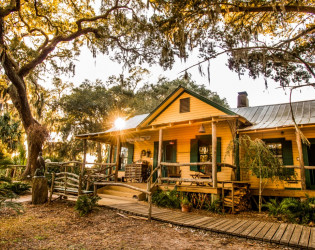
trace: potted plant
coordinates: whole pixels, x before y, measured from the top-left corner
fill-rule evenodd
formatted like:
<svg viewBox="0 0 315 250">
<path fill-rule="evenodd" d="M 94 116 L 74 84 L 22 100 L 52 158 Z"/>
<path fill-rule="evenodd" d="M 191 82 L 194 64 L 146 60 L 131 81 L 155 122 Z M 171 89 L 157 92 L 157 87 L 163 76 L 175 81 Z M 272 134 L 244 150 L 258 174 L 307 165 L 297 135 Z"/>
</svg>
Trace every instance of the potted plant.
<svg viewBox="0 0 315 250">
<path fill-rule="evenodd" d="M 183 197 L 181 200 L 181 204 L 182 212 L 190 212 L 191 207 L 191 203 L 187 197 Z"/>
</svg>

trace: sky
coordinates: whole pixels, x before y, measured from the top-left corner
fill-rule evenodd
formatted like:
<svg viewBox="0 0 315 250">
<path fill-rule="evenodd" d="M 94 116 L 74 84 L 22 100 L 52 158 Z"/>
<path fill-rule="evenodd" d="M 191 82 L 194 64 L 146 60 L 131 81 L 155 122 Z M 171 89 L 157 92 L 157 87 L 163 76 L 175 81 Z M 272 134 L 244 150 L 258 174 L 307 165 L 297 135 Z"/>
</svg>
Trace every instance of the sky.
<svg viewBox="0 0 315 250">
<path fill-rule="evenodd" d="M 239 77 L 237 73 L 230 71 L 226 65 L 227 61 L 227 56 L 223 55 L 211 61 L 210 72 L 211 77 L 209 85 L 207 75 L 201 76 L 196 66 L 188 71 L 191 75 L 193 80 L 198 84 L 204 84 L 206 88 L 218 93 L 222 97 L 226 98 L 231 108 L 237 107 L 237 96 L 238 92 L 246 91 L 248 94 L 249 106 L 256 106 L 289 102 L 289 95 L 290 91 L 279 87 L 278 83 L 268 80 L 268 89 L 265 88 L 265 83 L 263 78 L 254 80 L 246 75 Z M 110 60 L 107 55 L 98 54 L 95 59 L 87 49 L 83 49 L 81 54 L 76 62 L 75 76 L 66 79 L 72 82 L 77 86 L 81 84 L 86 79 L 93 81 L 99 79 L 105 82 L 109 76 L 113 75 L 117 76 L 123 72 L 122 66 Z M 150 71 L 150 75 L 145 78 L 143 82 L 156 83 L 159 77 L 163 76 L 173 80 L 181 76 L 180 72 L 199 61 L 197 56 L 191 55 L 185 63 L 177 60 L 172 69 L 165 71 L 157 65 L 150 67 L 145 67 Z M 302 89 L 294 90 L 292 97 L 292 101 L 298 101 L 315 99 L 315 89 L 310 87 L 306 87 Z M 204 66 L 204 72 L 206 72 L 207 62 Z"/>
</svg>

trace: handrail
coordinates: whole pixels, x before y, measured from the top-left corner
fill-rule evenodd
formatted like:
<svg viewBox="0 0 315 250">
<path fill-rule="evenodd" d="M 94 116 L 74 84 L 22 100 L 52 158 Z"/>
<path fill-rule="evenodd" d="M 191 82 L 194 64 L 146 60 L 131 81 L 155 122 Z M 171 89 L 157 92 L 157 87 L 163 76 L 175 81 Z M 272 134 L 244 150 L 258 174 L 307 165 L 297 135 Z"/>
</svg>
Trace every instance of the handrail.
<svg viewBox="0 0 315 250">
<path fill-rule="evenodd" d="M 201 162 L 185 163 L 173 163 L 165 162 L 161 162 L 161 165 L 166 166 L 193 166 L 208 165 L 212 165 L 212 162 L 208 161 L 206 162 Z M 217 166 L 225 167 L 229 167 L 235 169 L 236 169 L 236 166 L 226 163 L 217 163 Z"/>
</svg>

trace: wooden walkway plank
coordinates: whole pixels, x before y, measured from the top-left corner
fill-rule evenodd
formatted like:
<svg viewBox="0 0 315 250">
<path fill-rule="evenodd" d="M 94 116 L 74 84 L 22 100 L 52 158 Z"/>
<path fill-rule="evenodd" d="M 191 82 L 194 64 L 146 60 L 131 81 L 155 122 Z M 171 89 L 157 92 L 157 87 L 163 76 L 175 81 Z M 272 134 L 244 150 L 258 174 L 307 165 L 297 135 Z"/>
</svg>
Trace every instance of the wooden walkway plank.
<svg viewBox="0 0 315 250">
<path fill-rule="evenodd" d="M 187 214 L 182 214 L 181 216 L 174 218 L 170 218 L 169 221 L 174 223 L 179 224 L 183 221 L 185 221 L 188 217 L 189 219 L 189 215 Z"/>
<path fill-rule="evenodd" d="M 280 240 L 280 243 L 283 244 L 288 245 L 290 241 L 291 237 L 295 227 L 295 224 L 289 224 L 286 229 Z"/>
<path fill-rule="evenodd" d="M 289 245 L 292 246 L 299 246 L 298 242 L 299 244 L 299 242 L 303 227 L 304 226 L 298 225 L 296 225 L 293 233 L 292 234 L 291 238 L 289 242 Z"/>
<path fill-rule="evenodd" d="M 244 226 L 244 225 L 248 223 L 248 221 L 246 220 L 240 220 L 242 221 L 237 224 L 228 229 L 227 228 L 227 233 L 229 233 L 233 235 L 237 235 L 233 232 L 235 232 L 240 228 Z M 247 226 L 243 227 L 246 228 L 246 227 Z"/>
<path fill-rule="evenodd" d="M 276 232 L 271 240 L 271 242 L 278 243 L 280 242 L 281 238 L 284 233 L 287 226 L 287 225 L 285 222 L 284 224 L 280 224 L 279 228 L 278 228 L 277 232 Z"/>
<path fill-rule="evenodd" d="M 198 225 L 205 223 L 207 223 L 215 218 L 211 217 L 213 218 L 208 217 L 204 217 L 204 218 L 199 219 L 195 221 L 190 222 L 190 226 L 198 228 Z"/>
<path fill-rule="evenodd" d="M 159 220 L 163 221 L 167 221 L 172 218 L 174 219 L 175 218 L 182 216 L 182 214 L 180 213 L 171 213 L 167 214 L 163 214 L 155 216 L 155 218 L 157 218 Z"/>
<path fill-rule="evenodd" d="M 246 237 L 253 229 L 257 227 L 258 224 L 260 224 L 260 221 L 250 221 L 249 220 L 250 224 L 247 228 L 242 231 L 241 231 L 237 234 L 240 236 Z"/>
<path fill-rule="evenodd" d="M 249 234 L 248 232 L 247 238 L 251 238 L 255 239 L 255 237 L 264 227 L 267 223 L 265 222 L 261 222 L 254 228 L 253 229 Z"/>
<path fill-rule="evenodd" d="M 309 243 L 310 234 L 311 230 L 309 227 L 303 227 L 299 243 L 299 246 L 306 248 L 308 247 Z"/>
<path fill-rule="evenodd" d="M 232 227 L 236 226 L 234 225 L 238 225 L 243 221 L 238 219 L 234 220 L 230 219 L 230 223 L 226 224 L 226 225 L 221 227 L 220 230 L 221 232 L 225 232 Z"/>
<path fill-rule="evenodd" d="M 212 231 L 212 230 L 217 231 L 216 228 L 220 225 L 222 225 L 229 221 L 228 219 L 224 219 L 222 218 L 220 219 L 214 223 L 211 223 L 204 226 L 204 228 L 205 228 Z"/>
<path fill-rule="evenodd" d="M 227 222 L 216 227 L 215 228 L 216 231 L 221 232 L 225 232 L 227 228 L 229 228 L 239 222 L 238 220 L 227 219 L 229 220 Z"/>
<path fill-rule="evenodd" d="M 296 247 L 315 249 L 315 228 L 293 224 L 279 223 L 269 223 L 261 221 L 257 221 L 237 219 L 232 219 L 213 217 L 208 217 L 164 209 L 156 208 L 152 208 L 152 217 L 153 219 L 175 224 L 212 231 L 243 237 L 258 239 L 265 241 L 269 241 L 280 244 L 284 244 Z M 120 211 L 147 217 L 148 215 L 148 207 L 144 204 L 137 203 L 133 202 L 117 203 L 113 199 L 109 204 L 104 202 L 103 206 L 116 209 Z"/>
<path fill-rule="evenodd" d="M 308 247 L 311 249 L 315 249 L 315 228 L 311 228 L 310 238 L 309 239 L 309 243 Z"/>
<path fill-rule="evenodd" d="M 208 225 L 216 222 L 220 219 L 213 217 L 209 219 L 209 220 L 195 224 L 194 227 L 196 227 L 200 229 L 204 229 L 206 224 L 207 225 Z"/>
<path fill-rule="evenodd" d="M 271 240 L 278 229 L 280 225 L 280 223 L 273 223 L 273 224 L 267 233 L 264 235 L 263 240 L 264 241 L 271 241 Z"/>
<path fill-rule="evenodd" d="M 202 218 L 206 218 L 203 216 L 190 216 L 188 217 L 180 222 L 182 223 L 180 224 L 184 225 L 188 225 L 191 223 L 189 222 L 195 221 Z"/>
<path fill-rule="evenodd" d="M 261 229 L 259 233 L 256 234 L 255 239 L 259 239 L 262 240 L 265 235 L 273 225 L 273 223 L 266 223 L 266 225 Z"/>
</svg>

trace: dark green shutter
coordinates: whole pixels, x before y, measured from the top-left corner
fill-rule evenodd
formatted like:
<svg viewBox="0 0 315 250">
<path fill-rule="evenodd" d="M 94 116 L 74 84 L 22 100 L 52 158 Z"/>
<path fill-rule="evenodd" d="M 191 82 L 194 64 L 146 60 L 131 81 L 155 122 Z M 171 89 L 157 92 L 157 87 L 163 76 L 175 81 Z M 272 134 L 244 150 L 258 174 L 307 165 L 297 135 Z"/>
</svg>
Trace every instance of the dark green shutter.
<svg viewBox="0 0 315 250">
<path fill-rule="evenodd" d="M 221 163 L 221 137 L 217 137 L 217 155 L 216 159 L 217 163 Z M 221 166 L 217 166 L 217 172 L 220 172 L 221 170 Z"/>
<path fill-rule="evenodd" d="M 283 161 L 283 165 L 293 165 L 293 160 L 292 145 L 292 141 L 288 141 L 284 140 L 282 143 L 282 151 Z M 287 170 L 288 174 L 294 175 L 294 168 L 288 168 Z"/>
<path fill-rule="evenodd" d="M 127 143 L 128 153 L 128 162 L 126 163 L 130 164 L 133 163 L 134 149 L 134 144 Z"/>
<path fill-rule="evenodd" d="M 153 159 L 153 168 L 154 170 L 157 166 L 158 156 L 158 150 L 159 142 L 154 142 L 154 146 Z M 157 178 L 157 171 L 153 176 L 153 183 Z"/>
<path fill-rule="evenodd" d="M 304 166 L 308 166 L 309 164 L 308 153 L 307 146 L 304 144 L 302 144 L 302 149 L 304 164 Z M 305 170 L 305 176 L 306 186 L 307 188 L 311 188 L 311 183 L 310 170 L 306 169 Z"/>
<path fill-rule="evenodd" d="M 198 162 L 198 139 L 191 139 L 190 144 L 190 162 Z M 193 171 L 198 171 L 198 170 L 197 166 L 190 166 L 190 170 Z"/>
</svg>

